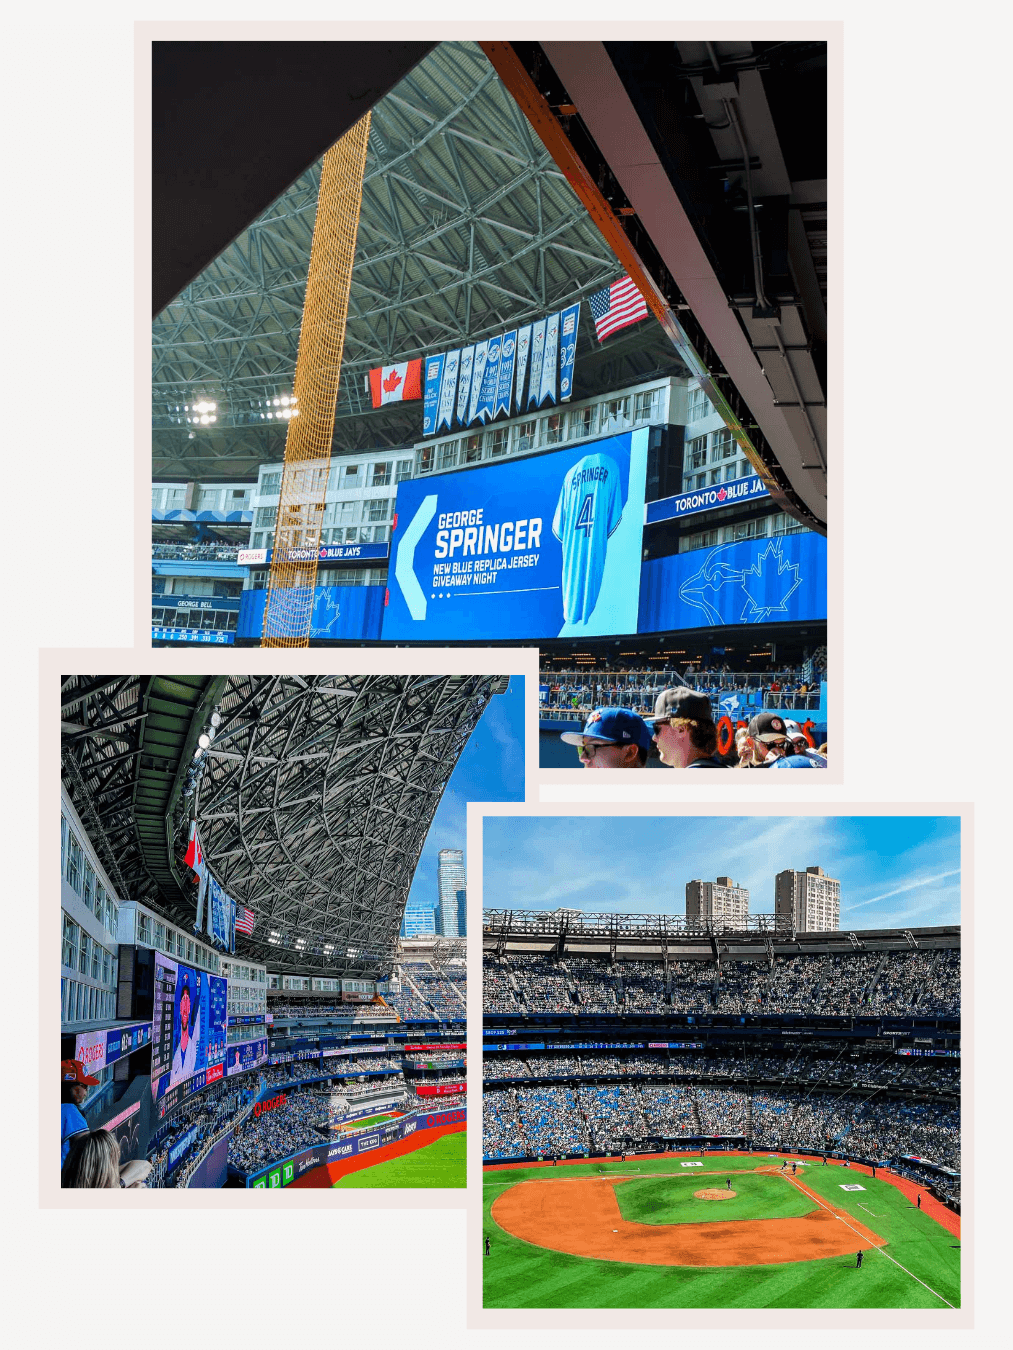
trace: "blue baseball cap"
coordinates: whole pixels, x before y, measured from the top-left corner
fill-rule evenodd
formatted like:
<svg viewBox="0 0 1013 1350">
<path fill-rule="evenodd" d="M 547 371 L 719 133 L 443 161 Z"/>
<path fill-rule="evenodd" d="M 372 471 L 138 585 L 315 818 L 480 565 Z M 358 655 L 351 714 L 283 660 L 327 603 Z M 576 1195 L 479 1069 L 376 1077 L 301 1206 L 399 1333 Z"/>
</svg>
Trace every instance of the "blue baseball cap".
<svg viewBox="0 0 1013 1350">
<path fill-rule="evenodd" d="M 561 734 L 561 741 L 578 746 L 589 740 L 603 744 L 635 744 L 639 748 L 649 751 L 652 745 L 652 734 L 643 718 L 630 710 L 619 708 L 598 708 L 591 713 L 581 733 L 567 732 Z"/>
</svg>

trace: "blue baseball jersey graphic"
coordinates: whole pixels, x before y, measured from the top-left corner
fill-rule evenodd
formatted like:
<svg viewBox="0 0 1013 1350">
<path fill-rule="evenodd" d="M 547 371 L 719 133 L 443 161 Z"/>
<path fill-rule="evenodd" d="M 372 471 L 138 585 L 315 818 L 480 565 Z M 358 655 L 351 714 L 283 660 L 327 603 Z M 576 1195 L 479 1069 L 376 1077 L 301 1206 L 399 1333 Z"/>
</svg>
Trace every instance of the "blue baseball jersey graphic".
<svg viewBox="0 0 1013 1350">
<path fill-rule="evenodd" d="M 592 454 L 584 457 L 566 474 L 555 510 L 552 531 L 562 546 L 562 588 L 565 623 L 586 622 L 594 610 L 600 592 L 609 538 L 618 526 L 622 516 L 622 489 L 619 467 L 611 457 L 600 454 Z"/>
</svg>

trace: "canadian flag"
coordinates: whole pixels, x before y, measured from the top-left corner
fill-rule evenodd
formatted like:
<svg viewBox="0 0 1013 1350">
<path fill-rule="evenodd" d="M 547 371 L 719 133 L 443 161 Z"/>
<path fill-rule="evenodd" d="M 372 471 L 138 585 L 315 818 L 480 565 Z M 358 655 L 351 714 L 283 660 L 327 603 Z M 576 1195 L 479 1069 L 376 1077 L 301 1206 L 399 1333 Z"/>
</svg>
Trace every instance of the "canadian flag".
<svg viewBox="0 0 1013 1350">
<path fill-rule="evenodd" d="M 196 821 L 191 821 L 188 849 L 185 856 L 185 863 L 198 875 L 202 873 L 204 865 L 203 854 L 197 834 Z"/>
<path fill-rule="evenodd" d="M 423 398 L 421 377 L 422 359 L 418 359 L 394 365 L 371 369 L 369 375 L 372 403 L 374 408 L 393 402 Z"/>
</svg>

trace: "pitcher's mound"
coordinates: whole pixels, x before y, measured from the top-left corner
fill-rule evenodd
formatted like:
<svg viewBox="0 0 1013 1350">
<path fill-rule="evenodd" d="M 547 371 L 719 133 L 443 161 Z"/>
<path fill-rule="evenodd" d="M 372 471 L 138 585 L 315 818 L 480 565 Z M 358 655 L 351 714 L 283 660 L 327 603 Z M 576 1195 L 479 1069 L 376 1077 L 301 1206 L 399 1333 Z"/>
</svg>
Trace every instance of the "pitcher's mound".
<svg viewBox="0 0 1013 1350">
<path fill-rule="evenodd" d="M 694 1192 L 694 1197 L 704 1200 L 723 1200 L 734 1198 L 737 1194 L 734 1190 L 713 1188 L 705 1188 Z"/>
</svg>

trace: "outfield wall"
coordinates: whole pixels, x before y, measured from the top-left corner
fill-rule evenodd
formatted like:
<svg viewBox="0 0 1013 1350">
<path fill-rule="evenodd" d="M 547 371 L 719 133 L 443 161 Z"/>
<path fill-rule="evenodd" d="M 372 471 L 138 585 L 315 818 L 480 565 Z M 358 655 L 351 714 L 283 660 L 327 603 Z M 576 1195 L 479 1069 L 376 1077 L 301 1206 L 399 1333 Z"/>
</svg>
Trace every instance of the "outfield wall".
<svg viewBox="0 0 1013 1350">
<path fill-rule="evenodd" d="M 346 1173 L 374 1165 L 378 1162 L 423 1147 L 445 1133 L 457 1132 L 466 1129 L 466 1108 L 451 1108 L 443 1111 L 414 1112 L 338 1142 L 321 1142 L 244 1177 L 246 1188 L 282 1188 L 290 1186 L 328 1186 Z"/>
</svg>

